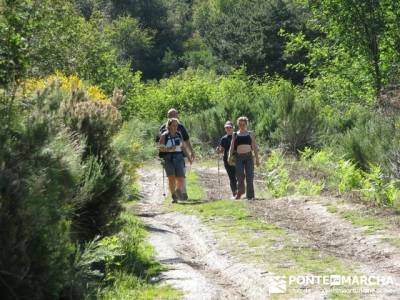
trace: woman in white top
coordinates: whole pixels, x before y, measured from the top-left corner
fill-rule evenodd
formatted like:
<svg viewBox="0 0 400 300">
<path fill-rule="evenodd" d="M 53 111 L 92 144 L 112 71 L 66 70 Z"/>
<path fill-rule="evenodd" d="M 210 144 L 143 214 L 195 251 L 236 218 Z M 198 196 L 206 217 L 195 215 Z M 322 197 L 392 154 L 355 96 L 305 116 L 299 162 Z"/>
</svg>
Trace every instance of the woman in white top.
<svg viewBox="0 0 400 300">
<path fill-rule="evenodd" d="M 169 186 L 173 201 L 174 204 L 179 200 L 183 200 L 183 189 L 185 174 L 184 167 L 185 169 L 185 163 L 183 153 L 188 157 L 190 163 L 191 163 L 191 159 L 186 151 L 186 145 L 180 132 L 177 131 L 178 126 L 179 122 L 176 118 L 169 118 L 166 125 L 167 131 L 162 134 L 159 142 L 160 152 L 165 152 L 164 161 L 165 159 L 164 167 L 168 178 Z"/>
</svg>

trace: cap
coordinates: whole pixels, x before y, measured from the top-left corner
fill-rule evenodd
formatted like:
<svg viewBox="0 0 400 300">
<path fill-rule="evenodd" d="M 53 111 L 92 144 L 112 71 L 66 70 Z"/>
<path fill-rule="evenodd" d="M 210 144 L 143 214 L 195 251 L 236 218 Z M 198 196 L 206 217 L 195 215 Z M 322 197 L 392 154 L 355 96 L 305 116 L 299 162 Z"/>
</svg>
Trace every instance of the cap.
<svg viewBox="0 0 400 300">
<path fill-rule="evenodd" d="M 228 127 L 232 127 L 233 129 L 233 123 L 231 121 L 227 121 L 224 126 L 224 128 Z"/>
</svg>

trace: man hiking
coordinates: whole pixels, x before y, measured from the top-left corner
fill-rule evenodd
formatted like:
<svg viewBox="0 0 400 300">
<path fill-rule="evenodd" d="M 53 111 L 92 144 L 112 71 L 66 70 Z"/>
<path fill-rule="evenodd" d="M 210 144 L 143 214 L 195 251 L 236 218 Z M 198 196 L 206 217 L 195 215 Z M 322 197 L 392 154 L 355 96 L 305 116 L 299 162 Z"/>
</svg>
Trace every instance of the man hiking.
<svg viewBox="0 0 400 300">
<path fill-rule="evenodd" d="M 188 155 L 187 157 L 191 163 L 192 162 L 193 162 L 195 158 L 195 154 L 190 141 L 190 138 L 186 129 L 183 124 L 178 121 L 177 131 L 182 137 L 182 138 L 190 153 L 190 158 Z M 170 119 L 174 119 L 178 120 L 178 113 L 176 109 L 172 108 L 168 110 L 167 114 L 167 118 Z M 182 199 L 183 200 L 187 200 L 188 198 L 186 187 L 186 182 L 185 178 L 183 178 Z M 167 124 L 162 124 L 159 130 L 159 137 L 161 137 L 163 133 L 167 132 L 168 128 L 167 129 Z M 161 158 L 163 154 L 164 153 L 161 153 Z M 186 156 L 185 152 L 183 156 Z M 184 171 L 186 171 L 186 168 L 184 168 Z"/>
</svg>

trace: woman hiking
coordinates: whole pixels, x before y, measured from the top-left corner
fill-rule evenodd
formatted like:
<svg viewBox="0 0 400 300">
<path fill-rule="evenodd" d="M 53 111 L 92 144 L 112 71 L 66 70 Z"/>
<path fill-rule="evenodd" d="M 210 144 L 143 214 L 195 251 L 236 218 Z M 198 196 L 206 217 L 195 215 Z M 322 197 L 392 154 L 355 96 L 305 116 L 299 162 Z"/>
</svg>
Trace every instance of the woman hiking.
<svg viewBox="0 0 400 300">
<path fill-rule="evenodd" d="M 218 146 L 216 150 L 219 153 L 224 153 L 223 158 L 224 166 L 229 178 L 231 191 L 233 196 L 233 200 L 236 196 L 237 192 L 237 182 L 235 166 L 232 166 L 228 164 L 228 155 L 232 139 L 233 132 L 234 128 L 233 129 L 233 124 L 231 121 L 227 121 L 224 126 L 224 127 L 226 134 L 221 138 Z"/>
<path fill-rule="evenodd" d="M 169 187 L 173 201 L 171 202 L 175 203 L 179 200 L 183 200 L 183 190 L 185 174 L 185 168 L 184 153 L 188 157 L 189 163 L 193 162 L 186 151 L 186 144 L 183 138 L 181 133 L 177 131 L 179 122 L 177 118 L 171 118 L 167 120 L 166 126 L 167 130 L 161 135 L 159 143 L 160 152 L 167 153 L 164 157 L 165 163 L 164 165 L 167 176 L 168 177 Z"/>
<path fill-rule="evenodd" d="M 259 165 L 258 149 L 256 143 L 255 136 L 247 130 L 248 122 L 248 118 L 244 116 L 237 118 L 237 123 L 239 130 L 233 134 L 233 135 L 229 151 L 229 156 L 236 155 L 236 162 L 235 166 L 238 183 L 238 190 L 236 195 L 236 199 L 240 199 L 242 195 L 246 192 L 246 197 L 249 201 L 255 199 L 254 188 L 254 168 L 253 151 L 255 157 L 257 168 Z M 244 182 L 246 179 L 246 187 Z"/>
<path fill-rule="evenodd" d="M 191 156 L 190 157 L 191 161 L 193 162 L 195 158 L 195 153 L 191 144 L 189 135 L 186 128 L 185 127 L 182 123 L 178 121 L 178 126 L 177 131 L 181 134 L 186 146 L 189 151 Z M 174 108 L 172 108 L 168 110 L 167 115 L 167 119 L 174 118 L 179 120 L 178 115 L 178 111 Z M 165 123 L 160 126 L 159 133 L 159 135 L 157 135 L 156 142 L 159 143 L 160 138 L 163 133 L 167 131 L 166 124 L 167 123 Z M 186 186 L 186 182 L 184 178 L 183 193 L 183 200 L 188 200 L 188 196 Z M 163 154 L 163 152 L 160 156 L 160 159 Z M 190 156 L 185 156 L 188 157 Z M 185 172 L 186 174 L 186 169 Z"/>
</svg>

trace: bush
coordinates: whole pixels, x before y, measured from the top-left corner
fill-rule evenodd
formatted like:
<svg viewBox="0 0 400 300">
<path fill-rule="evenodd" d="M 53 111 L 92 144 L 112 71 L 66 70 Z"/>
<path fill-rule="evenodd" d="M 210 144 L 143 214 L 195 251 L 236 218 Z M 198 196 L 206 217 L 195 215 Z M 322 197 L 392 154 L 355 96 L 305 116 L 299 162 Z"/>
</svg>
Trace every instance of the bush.
<svg viewBox="0 0 400 300">
<path fill-rule="evenodd" d="M 157 148 L 154 142 L 156 136 L 159 132 L 159 127 L 160 125 L 153 122 L 145 122 L 136 118 L 132 118 L 132 119 L 124 123 L 120 131 L 113 139 L 113 145 L 124 167 L 125 181 L 124 185 L 126 189 L 125 193 L 128 199 L 139 198 L 139 192 L 136 185 L 137 174 L 136 173 L 137 168 L 145 161 L 156 157 L 158 153 Z"/>
<path fill-rule="evenodd" d="M 71 269 L 69 260 L 75 249 L 74 243 L 70 238 L 70 216 L 73 212 L 74 203 L 74 196 L 80 183 L 80 176 L 82 175 L 80 155 L 82 151 L 75 136 L 67 130 L 63 130 L 60 123 L 55 122 L 50 114 L 42 113 L 52 105 L 50 100 L 30 112 L 24 120 L 21 127 L 7 127 L 3 118 L 1 129 L 3 134 L 5 130 L 9 133 L 4 136 L 0 158 L 0 207 L 1 249 L 0 254 L 1 284 L 2 298 L 7 299 L 13 298 L 48 299 L 57 298 L 63 288 Z M 21 110 L 14 113 L 22 114 Z M 14 118 L 13 114 L 10 119 Z"/>
<path fill-rule="evenodd" d="M 301 151 L 301 162 L 306 166 L 314 170 L 319 170 L 327 174 L 331 174 L 335 167 L 334 156 L 331 150 L 326 150 L 319 150 L 321 151 L 313 150 L 307 146 L 302 153 Z"/>
<path fill-rule="evenodd" d="M 321 121 L 319 115 L 320 109 L 315 100 L 307 98 L 295 98 L 294 93 L 287 95 L 288 94 L 283 95 L 281 104 L 278 108 L 281 116 L 277 130 L 273 133 L 273 138 L 281 143 L 288 150 L 295 154 L 307 147 L 316 147 L 319 143 L 319 137 L 321 129 Z"/>
<path fill-rule="evenodd" d="M 296 193 L 300 195 L 307 195 L 311 196 L 318 195 L 321 193 L 324 188 L 324 183 L 322 182 L 315 182 L 308 180 L 302 178 L 295 183 L 296 189 Z"/>
<path fill-rule="evenodd" d="M 107 286 L 96 291 L 96 298 L 103 299 L 129 298 L 142 299 L 150 299 L 144 295 L 147 291 L 152 294 L 152 298 L 165 298 L 161 296 L 163 291 L 172 293 L 169 288 L 159 288 L 152 286 L 148 283 L 151 277 L 156 276 L 163 268 L 160 263 L 154 260 L 154 254 L 153 250 L 145 240 L 147 233 L 142 224 L 138 219 L 131 214 L 125 213 L 121 215 L 122 229 L 118 234 L 104 239 L 99 242 L 106 252 L 112 251 L 113 252 L 117 251 L 123 255 L 111 255 L 106 261 L 106 278 Z"/>
<path fill-rule="evenodd" d="M 400 195 L 400 191 L 396 187 L 394 181 L 391 181 L 384 177 L 380 167 L 376 165 L 370 165 L 370 172 L 364 173 L 363 186 L 361 191 L 364 196 L 368 199 L 374 201 L 377 205 L 393 206 L 395 202 L 399 199 Z"/>
<path fill-rule="evenodd" d="M 119 113 L 108 101 L 96 101 L 90 99 L 84 90 L 76 89 L 69 91 L 63 90 L 57 82 L 52 82 L 49 86 L 35 93 L 15 98 L 5 96 L 0 99 L 0 115 L 7 118 L 0 118 L 0 134 L 2 146 L 0 150 L 0 244 L 1 293 L 2 298 L 54 299 L 75 289 L 74 284 L 80 285 L 85 282 L 71 281 L 77 271 L 71 262 L 77 251 L 76 242 L 93 238 L 96 233 L 107 233 L 114 222 L 121 208 L 118 201 L 122 185 L 122 175 L 118 161 L 110 144 L 112 136 L 119 127 Z"/>
<path fill-rule="evenodd" d="M 268 173 L 266 179 L 266 184 L 268 189 L 274 197 L 279 197 L 286 196 L 290 191 L 290 183 L 289 174 L 285 167 L 285 163 L 284 159 L 283 154 L 278 151 L 273 151 L 271 155 L 266 164 L 267 169 Z"/>
<path fill-rule="evenodd" d="M 342 193 L 350 191 L 354 189 L 360 189 L 362 185 L 362 174 L 360 170 L 350 161 L 341 159 L 338 163 L 333 176 L 333 180 L 338 188 L 339 192 Z"/>
<path fill-rule="evenodd" d="M 359 167 L 364 170 L 368 170 L 370 163 L 378 164 L 384 166 L 389 171 L 389 158 L 388 153 L 390 153 L 395 140 L 396 134 L 391 124 L 383 118 L 369 114 L 360 118 L 357 122 L 355 126 L 340 136 L 338 143 L 339 148 L 339 152 L 345 156 L 345 158 L 352 160 Z"/>
</svg>

